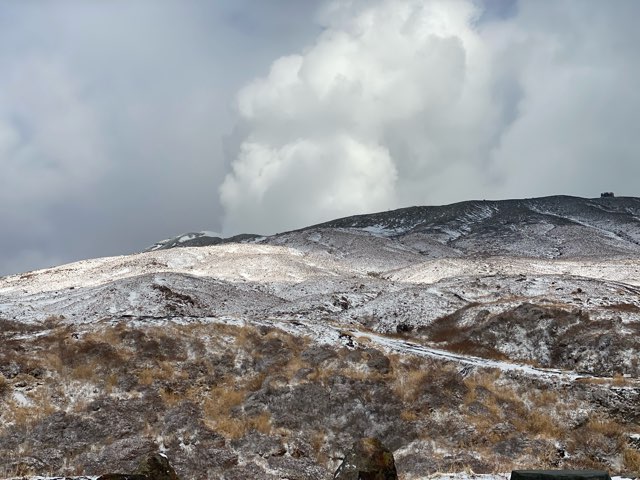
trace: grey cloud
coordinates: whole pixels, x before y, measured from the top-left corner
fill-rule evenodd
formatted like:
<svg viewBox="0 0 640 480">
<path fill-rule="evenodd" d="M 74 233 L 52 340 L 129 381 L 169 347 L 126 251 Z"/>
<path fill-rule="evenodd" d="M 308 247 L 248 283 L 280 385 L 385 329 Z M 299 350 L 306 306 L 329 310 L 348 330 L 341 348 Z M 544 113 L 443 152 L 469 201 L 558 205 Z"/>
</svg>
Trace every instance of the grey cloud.
<svg viewBox="0 0 640 480">
<path fill-rule="evenodd" d="M 239 85 L 260 73 L 273 58 L 296 48 L 319 31 L 312 21 L 317 2 L 277 1 L 279 11 L 272 11 L 256 0 L 192 1 L 154 0 L 102 2 L 95 0 L 62 0 L 48 3 L 4 2 L 0 5 L 0 179 L 0 275 L 83 258 L 138 251 L 161 238 L 193 229 L 219 229 L 221 210 L 216 192 L 229 166 L 223 155 L 222 138 L 234 128 L 235 114 L 232 98 Z M 289 9 L 288 22 L 283 21 L 282 10 Z"/>
<path fill-rule="evenodd" d="M 497 191 L 504 196 L 562 193 L 582 195 L 597 195 L 600 190 L 616 190 L 619 194 L 638 195 L 637 182 L 640 170 L 638 145 L 632 140 L 639 126 L 640 95 L 636 92 L 640 63 L 631 45 L 638 45 L 638 32 L 630 19 L 640 13 L 640 6 L 636 2 L 622 1 L 613 5 L 600 2 L 574 2 L 562 1 L 545 6 L 537 2 L 523 2 L 512 25 L 503 25 L 501 48 L 505 51 L 504 62 L 498 72 L 515 77 L 523 90 L 517 117 L 504 134 L 500 145 L 492 155 L 493 169 L 504 179 Z"/>
</svg>

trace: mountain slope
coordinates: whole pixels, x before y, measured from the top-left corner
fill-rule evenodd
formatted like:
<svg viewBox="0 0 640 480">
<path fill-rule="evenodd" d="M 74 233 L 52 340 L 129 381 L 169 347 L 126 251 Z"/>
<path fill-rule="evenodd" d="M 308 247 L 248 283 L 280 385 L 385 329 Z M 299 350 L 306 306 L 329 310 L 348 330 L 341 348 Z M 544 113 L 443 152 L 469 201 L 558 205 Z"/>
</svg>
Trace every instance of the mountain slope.
<svg viewBox="0 0 640 480">
<path fill-rule="evenodd" d="M 418 249 L 423 254 L 432 255 L 430 245 L 421 245 L 425 238 L 451 248 L 451 255 L 511 255 L 544 258 L 622 256 L 640 254 L 640 199 L 633 197 L 614 197 L 590 199 L 564 196 L 549 197 L 519 200 L 487 201 L 473 201 L 438 207 L 413 207 L 387 212 L 349 217 L 321 224 L 305 229 L 341 228 L 358 229 L 391 237 L 404 245 Z"/>
<path fill-rule="evenodd" d="M 328 479 L 354 438 L 373 434 L 394 450 L 402 479 L 422 479 L 435 472 L 468 469 L 489 473 L 527 467 L 605 468 L 630 475 L 640 470 L 640 452 L 633 442 L 640 422 L 640 301 L 639 200 L 634 198 L 580 199 L 571 197 L 464 203 L 440 207 L 418 207 L 342 219 L 268 237 L 240 237 L 238 242 L 205 235 L 186 235 L 156 244 L 151 252 L 85 261 L 0 279 L 0 477 L 48 472 L 96 475 L 112 469 L 128 471 L 140 455 L 157 449 L 166 452 L 181 475 L 195 478 Z"/>
<path fill-rule="evenodd" d="M 547 197 L 517 200 L 484 201 L 468 201 L 450 205 L 413 207 L 384 212 L 347 217 L 264 238 L 254 234 L 243 234 L 225 238 L 205 232 L 185 234 L 156 243 L 144 251 L 182 247 L 215 245 L 226 243 L 260 243 L 281 244 L 288 241 L 293 247 L 298 234 L 312 230 L 317 231 L 328 229 L 335 235 L 336 230 L 361 231 L 371 236 L 388 238 L 398 247 L 403 247 L 415 253 L 434 258 L 476 255 L 502 255 L 544 258 L 622 257 L 640 254 L 640 199 L 635 197 L 608 197 L 592 199 L 566 196 Z"/>
</svg>

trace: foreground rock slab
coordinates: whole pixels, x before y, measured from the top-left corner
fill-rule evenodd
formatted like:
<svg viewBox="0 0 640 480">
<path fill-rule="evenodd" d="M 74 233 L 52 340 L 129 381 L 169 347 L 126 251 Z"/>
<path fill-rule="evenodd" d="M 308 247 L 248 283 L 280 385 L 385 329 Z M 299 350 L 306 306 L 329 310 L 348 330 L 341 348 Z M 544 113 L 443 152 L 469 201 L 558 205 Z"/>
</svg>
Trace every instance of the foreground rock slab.
<svg viewBox="0 0 640 480">
<path fill-rule="evenodd" d="M 97 480 L 180 480 L 174 469 L 170 464 L 168 458 L 163 454 L 157 453 L 148 457 L 141 462 L 136 470 L 134 474 L 129 474 L 111 473 L 100 476 Z"/>
<path fill-rule="evenodd" d="M 342 463 L 334 474 L 334 480 L 397 480 L 398 477 L 392 452 L 387 448 L 376 438 L 365 438 L 355 442 L 351 450 L 347 455 Z"/>
</svg>

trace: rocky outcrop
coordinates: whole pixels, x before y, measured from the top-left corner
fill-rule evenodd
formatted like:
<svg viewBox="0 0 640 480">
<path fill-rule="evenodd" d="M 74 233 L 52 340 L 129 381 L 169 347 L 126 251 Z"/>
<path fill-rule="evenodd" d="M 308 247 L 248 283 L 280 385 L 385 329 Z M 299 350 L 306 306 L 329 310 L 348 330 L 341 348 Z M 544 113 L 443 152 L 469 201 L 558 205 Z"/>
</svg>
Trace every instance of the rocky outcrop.
<svg viewBox="0 0 640 480">
<path fill-rule="evenodd" d="M 351 450 L 347 455 L 337 470 L 334 475 L 334 480 L 398 480 L 394 459 L 392 452 L 388 449 L 376 438 L 365 438 L 355 442 Z"/>
<path fill-rule="evenodd" d="M 100 476 L 97 480 L 180 480 L 172 466 L 171 466 L 167 457 L 161 453 L 157 453 L 148 457 L 141 462 L 136 470 L 133 474 L 125 474 L 113 473 Z"/>
</svg>

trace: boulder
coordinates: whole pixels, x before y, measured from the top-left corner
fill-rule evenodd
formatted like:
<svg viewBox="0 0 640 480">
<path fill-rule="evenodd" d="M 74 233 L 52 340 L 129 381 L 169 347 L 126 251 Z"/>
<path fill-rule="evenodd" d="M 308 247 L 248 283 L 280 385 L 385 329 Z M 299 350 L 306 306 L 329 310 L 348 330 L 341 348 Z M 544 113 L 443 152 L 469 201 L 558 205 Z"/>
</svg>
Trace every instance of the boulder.
<svg viewBox="0 0 640 480">
<path fill-rule="evenodd" d="M 124 474 L 112 473 L 110 474 L 106 474 L 101 476 L 96 479 L 98 480 L 148 480 L 145 475 L 131 474 Z"/>
<path fill-rule="evenodd" d="M 170 464 L 168 459 L 163 453 L 156 453 L 142 461 L 134 473 L 137 474 L 146 476 L 150 480 L 180 480 L 173 468 Z"/>
<path fill-rule="evenodd" d="M 156 453 L 148 457 L 140 463 L 136 471 L 132 474 L 109 473 L 98 477 L 97 480 L 180 480 L 175 471 L 164 454 L 160 453 Z"/>
<path fill-rule="evenodd" d="M 355 442 L 352 448 L 334 474 L 334 480 L 397 480 L 398 477 L 392 452 L 387 448 L 376 438 L 365 438 Z"/>
</svg>

